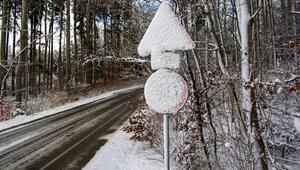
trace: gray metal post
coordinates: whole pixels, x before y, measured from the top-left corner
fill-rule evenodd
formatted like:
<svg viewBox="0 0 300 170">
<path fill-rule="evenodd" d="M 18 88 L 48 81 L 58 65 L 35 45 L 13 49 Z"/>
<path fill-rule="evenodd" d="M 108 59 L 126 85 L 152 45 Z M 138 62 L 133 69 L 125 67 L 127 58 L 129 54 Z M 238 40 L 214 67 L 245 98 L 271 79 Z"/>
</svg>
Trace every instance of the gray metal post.
<svg viewBox="0 0 300 170">
<path fill-rule="evenodd" d="M 168 113 L 164 113 L 164 156 L 165 166 L 165 170 L 170 170 L 170 166 L 169 151 L 169 115 Z"/>
</svg>

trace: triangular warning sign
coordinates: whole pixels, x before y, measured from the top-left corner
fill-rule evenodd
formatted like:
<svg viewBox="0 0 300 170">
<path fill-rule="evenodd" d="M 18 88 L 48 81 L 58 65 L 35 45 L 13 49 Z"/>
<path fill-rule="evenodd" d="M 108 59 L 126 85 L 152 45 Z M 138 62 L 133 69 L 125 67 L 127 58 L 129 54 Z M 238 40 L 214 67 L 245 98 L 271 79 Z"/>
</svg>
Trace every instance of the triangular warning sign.
<svg viewBox="0 0 300 170">
<path fill-rule="evenodd" d="M 138 51 L 139 55 L 145 57 L 150 55 L 154 49 L 156 50 L 158 49 L 162 51 L 187 50 L 192 49 L 196 46 L 193 42 L 183 26 L 182 26 L 180 22 L 170 7 L 167 2 L 163 2 L 160 6 L 144 35 L 138 47 Z"/>
</svg>

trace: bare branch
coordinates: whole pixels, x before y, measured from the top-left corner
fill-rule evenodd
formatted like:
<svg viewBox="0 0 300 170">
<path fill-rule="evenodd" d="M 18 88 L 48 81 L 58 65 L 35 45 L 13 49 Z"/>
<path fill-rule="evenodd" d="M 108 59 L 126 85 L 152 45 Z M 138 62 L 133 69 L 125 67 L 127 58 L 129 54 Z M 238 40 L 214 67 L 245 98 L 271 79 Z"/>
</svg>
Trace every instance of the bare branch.
<svg viewBox="0 0 300 170">
<path fill-rule="evenodd" d="M 297 14 L 300 15 L 300 11 L 292 11 L 293 14 Z"/>
<path fill-rule="evenodd" d="M 257 11 L 249 18 L 253 19 L 257 16 L 262 8 L 260 6 L 259 9 L 255 10 Z"/>
<path fill-rule="evenodd" d="M 4 87 L 5 80 L 8 78 L 9 74 L 9 73 L 12 69 L 14 61 L 15 61 L 20 55 L 21 54 L 33 43 L 39 39 L 45 37 L 50 36 L 56 34 L 54 33 L 52 34 L 50 34 L 39 37 L 31 41 L 25 48 L 21 50 L 19 54 L 14 58 L 13 58 L 11 63 L 8 69 L 6 69 L 7 71 L 1 83 L 2 84 L 1 88 L 0 97 L 1 98 L 3 97 Z"/>
</svg>

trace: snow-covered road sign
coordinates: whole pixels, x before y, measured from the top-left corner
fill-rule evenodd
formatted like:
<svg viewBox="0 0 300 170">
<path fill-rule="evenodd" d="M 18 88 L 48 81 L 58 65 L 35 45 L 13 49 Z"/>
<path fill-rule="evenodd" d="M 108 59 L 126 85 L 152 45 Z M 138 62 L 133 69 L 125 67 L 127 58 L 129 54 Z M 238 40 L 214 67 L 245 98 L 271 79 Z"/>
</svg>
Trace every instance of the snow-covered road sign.
<svg viewBox="0 0 300 170">
<path fill-rule="evenodd" d="M 145 98 L 147 103 L 150 107 L 153 110 L 159 113 L 176 113 L 185 103 L 187 99 L 188 95 L 188 88 L 186 83 L 182 77 L 178 74 L 172 71 L 165 69 L 161 69 L 152 74 L 147 81 L 145 87 Z"/>
<path fill-rule="evenodd" d="M 145 57 L 151 55 L 152 58 L 159 57 L 163 57 L 165 52 L 170 51 L 181 50 L 185 50 L 194 49 L 195 45 L 175 14 L 170 7 L 167 2 L 163 2 L 160 6 L 148 28 L 145 33 L 138 47 L 138 51 L 139 55 Z M 156 66 L 157 62 L 151 65 L 153 69 L 157 68 L 161 68 L 163 65 Z M 168 68 L 169 64 L 165 64 L 164 68 Z M 179 60 L 178 58 L 174 61 Z M 178 65 L 177 69 L 179 67 L 179 63 Z M 169 68 L 172 69 L 174 68 Z"/>
<path fill-rule="evenodd" d="M 146 56 L 151 55 L 151 65 L 152 69 L 157 70 L 147 81 L 145 87 L 145 96 L 147 104 L 155 111 L 162 113 L 175 113 L 185 104 L 188 93 L 188 89 L 184 80 L 181 76 L 176 73 L 165 69 L 175 69 L 179 68 L 180 59 L 179 55 L 169 51 L 194 49 L 195 45 L 176 16 L 167 2 L 163 2 L 160 6 L 148 28 L 139 45 L 138 51 L 141 56 Z"/>
<path fill-rule="evenodd" d="M 165 169 L 170 170 L 169 149 L 169 113 L 176 113 L 186 102 L 188 95 L 188 88 L 183 78 L 180 75 L 168 69 L 175 69 L 179 68 L 180 62 L 180 58 L 178 54 L 172 53 L 176 50 L 187 50 L 192 49 L 196 46 L 170 7 L 167 2 L 163 2 L 160 6 L 142 39 L 139 45 L 138 50 L 139 55 L 145 57 L 151 55 L 151 66 L 153 70 L 159 70 L 150 76 L 146 83 L 144 91 L 146 101 L 152 110 L 164 114 L 164 149 Z"/>
</svg>

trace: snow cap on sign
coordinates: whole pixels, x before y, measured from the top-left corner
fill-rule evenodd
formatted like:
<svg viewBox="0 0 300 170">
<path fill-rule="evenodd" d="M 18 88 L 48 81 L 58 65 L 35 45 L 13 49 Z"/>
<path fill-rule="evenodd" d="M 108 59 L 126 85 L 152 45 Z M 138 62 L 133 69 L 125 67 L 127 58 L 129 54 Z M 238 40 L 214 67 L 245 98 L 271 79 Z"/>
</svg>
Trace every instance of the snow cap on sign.
<svg viewBox="0 0 300 170">
<path fill-rule="evenodd" d="M 138 51 L 139 55 L 144 57 L 149 56 L 154 48 L 159 48 L 163 51 L 186 50 L 192 49 L 196 46 L 194 43 L 170 7 L 167 2 L 163 2 L 160 6 L 144 35 L 138 47 Z"/>
</svg>

